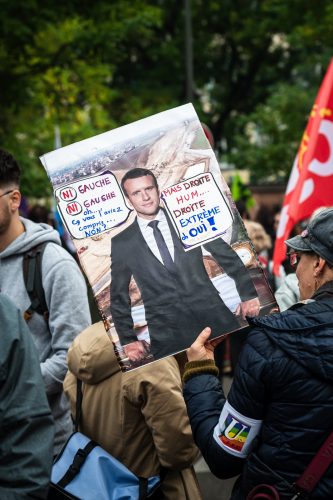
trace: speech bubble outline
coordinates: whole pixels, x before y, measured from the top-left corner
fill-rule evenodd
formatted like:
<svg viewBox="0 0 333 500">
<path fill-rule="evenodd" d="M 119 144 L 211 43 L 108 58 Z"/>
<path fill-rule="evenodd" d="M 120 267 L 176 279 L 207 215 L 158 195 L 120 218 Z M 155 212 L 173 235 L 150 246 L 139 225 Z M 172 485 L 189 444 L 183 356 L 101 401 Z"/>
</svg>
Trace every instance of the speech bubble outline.
<svg viewBox="0 0 333 500">
<path fill-rule="evenodd" d="M 206 172 L 195 175 L 171 186 L 161 189 L 161 198 L 172 221 L 179 238 L 183 245 L 186 251 L 201 245 L 205 242 L 215 239 L 223 235 L 233 223 L 233 215 L 229 204 L 211 172 Z"/>
<path fill-rule="evenodd" d="M 93 175 L 68 184 L 56 189 L 54 193 L 60 215 L 65 226 L 70 235 L 75 239 L 84 239 L 105 232 L 126 222 L 132 210 L 126 203 L 126 199 L 114 174 L 107 170 L 97 175 Z M 67 192 L 67 198 L 69 201 L 64 200 L 64 192 Z M 76 195 L 74 198 L 74 191 Z"/>
</svg>

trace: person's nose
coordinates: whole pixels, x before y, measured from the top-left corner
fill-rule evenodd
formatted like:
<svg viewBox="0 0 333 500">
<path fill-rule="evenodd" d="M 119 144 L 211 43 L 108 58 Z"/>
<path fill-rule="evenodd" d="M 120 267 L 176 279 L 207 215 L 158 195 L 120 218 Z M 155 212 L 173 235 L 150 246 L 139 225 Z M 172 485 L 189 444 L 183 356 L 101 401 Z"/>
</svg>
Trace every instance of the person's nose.
<svg viewBox="0 0 333 500">
<path fill-rule="evenodd" d="M 148 201 L 150 198 L 150 196 L 148 192 L 144 191 L 143 190 L 142 196 L 142 200 L 144 201 Z"/>
</svg>

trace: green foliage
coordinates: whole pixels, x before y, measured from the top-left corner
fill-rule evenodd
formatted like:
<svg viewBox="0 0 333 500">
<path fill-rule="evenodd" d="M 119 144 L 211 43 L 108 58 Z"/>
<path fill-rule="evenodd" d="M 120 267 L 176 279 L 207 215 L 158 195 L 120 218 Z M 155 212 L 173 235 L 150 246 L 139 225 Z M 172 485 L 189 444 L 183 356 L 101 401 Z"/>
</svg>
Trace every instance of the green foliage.
<svg viewBox="0 0 333 500">
<path fill-rule="evenodd" d="M 240 118 L 238 122 L 239 129 L 235 135 L 234 142 L 234 149 L 227 156 L 229 162 L 246 166 L 252 174 L 252 182 L 258 182 L 262 179 L 274 178 L 283 182 L 286 181 L 298 149 L 303 131 L 305 128 L 315 95 L 300 86 L 278 84 L 265 104 L 259 104 L 254 112 Z M 310 107 L 306 107 L 310 103 Z"/>
<path fill-rule="evenodd" d="M 122 88 L 113 85 L 116 69 L 128 56 L 128 45 L 145 45 L 151 38 L 152 30 L 160 25 L 159 10 L 139 0 L 133 1 L 120 0 L 110 5 L 97 0 L 94 4 L 59 1 L 56 10 L 46 3 L 31 1 L 28 6 L 20 2 L 14 13 L 10 6 L 4 4 L 4 14 L 10 17 L 1 19 L 5 35 L 0 46 L 0 85 L 3 113 L 0 119 L 0 130 L 3 145 L 17 157 L 23 168 L 22 187 L 25 194 L 36 197 L 50 194 L 50 186 L 45 172 L 38 159 L 41 154 L 54 149 L 54 129 L 56 125 L 60 127 L 63 146 L 121 125 L 124 117 L 115 111 Z M 129 121 L 141 117 L 142 106 L 139 98 L 134 117 L 129 115 Z M 151 105 L 146 113 L 151 115 L 155 110 Z M 23 22 L 29 11 L 28 23 Z M 11 64 L 15 53 L 15 64 Z"/>
<path fill-rule="evenodd" d="M 23 168 L 23 191 L 30 196 L 44 196 L 50 194 L 50 184 L 38 157 L 54 148 L 54 130 L 57 125 L 61 131 L 62 144 L 66 145 L 186 102 L 184 3 L 174 0 L 93 0 L 59 0 L 55 3 L 48 0 L 0 0 L 1 13 L 0 22 L 0 97 L 1 101 L 0 130 L 2 145 L 17 157 Z M 289 173 L 315 96 L 332 55 L 333 41 L 333 7 L 330 0 L 282 2 L 278 0 L 191 0 L 193 34 L 194 74 L 194 104 L 199 116 L 213 132 L 220 160 L 251 171 L 252 179 L 258 181 L 270 178 L 285 180 Z"/>
</svg>

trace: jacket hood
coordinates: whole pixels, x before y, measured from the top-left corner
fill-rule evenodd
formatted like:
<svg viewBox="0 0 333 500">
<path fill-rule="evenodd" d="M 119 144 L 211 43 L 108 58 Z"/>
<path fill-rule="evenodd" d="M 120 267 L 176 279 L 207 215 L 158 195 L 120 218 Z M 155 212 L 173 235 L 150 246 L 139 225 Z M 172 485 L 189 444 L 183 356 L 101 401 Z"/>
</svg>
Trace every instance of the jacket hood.
<svg viewBox="0 0 333 500">
<path fill-rule="evenodd" d="M 333 328 L 333 296 L 324 295 L 317 300 L 303 304 L 299 303 L 286 311 L 259 319 L 254 319 L 250 320 L 251 324 L 262 328 L 263 333 L 267 336 L 272 343 L 285 352 L 285 354 L 308 369 L 313 375 L 326 381 L 333 382 L 333 350 L 332 346 Z"/>
<path fill-rule="evenodd" d="M 107 334 L 102 321 L 101 321 L 90 326 L 75 338 L 68 351 L 67 357 L 68 365 L 70 372 L 85 383 L 90 384 L 96 384 L 120 371 L 120 368 L 114 351 L 113 344 Z"/>
<path fill-rule="evenodd" d="M 48 242 L 53 242 L 59 244 L 61 244 L 59 233 L 49 225 L 44 223 L 35 223 L 22 217 L 21 219 L 26 231 L 16 238 L 0 255 L 1 259 L 8 256 L 22 254 L 41 243 Z"/>
</svg>

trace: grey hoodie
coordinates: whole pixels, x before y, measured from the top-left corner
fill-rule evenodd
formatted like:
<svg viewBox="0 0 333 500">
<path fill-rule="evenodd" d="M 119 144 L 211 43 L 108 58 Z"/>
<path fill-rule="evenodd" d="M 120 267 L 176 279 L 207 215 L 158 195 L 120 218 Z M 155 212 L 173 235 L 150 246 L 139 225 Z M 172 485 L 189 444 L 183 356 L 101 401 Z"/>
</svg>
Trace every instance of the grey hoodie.
<svg viewBox="0 0 333 500">
<path fill-rule="evenodd" d="M 12 299 L 16 305 L 23 313 L 30 305 L 30 300 L 25 287 L 23 275 L 23 254 L 38 244 L 45 242 L 50 242 L 45 248 L 42 261 L 42 278 L 45 297 L 49 312 L 49 318 L 48 325 L 41 315 L 34 313 L 28 324 L 38 351 L 41 369 L 46 391 L 51 409 L 55 422 L 55 453 L 59 452 L 62 446 L 72 431 L 72 426 L 68 402 L 64 396 L 62 384 L 67 370 L 67 364 L 66 357 L 68 348 L 77 334 L 91 324 L 86 285 L 82 273 L 72 256 L 60 246 L 60 239 L 58 233 L 50 226 L 46 224 L 37 224 L 29 220 L 21 218 L 25 228 L 25 232 L 15 239 L 0 255 L 0 291 Z"/>
<path fill-rule="evenodd" d="M 284 279 L 282 283 L 279 288 L 275 292 L 275 298 L 279 306 L 281 312 L 286 310 L 296 303 L 300 300 L 300 294 L 298 284 L 298 280 L 295 273 L 289 273 Z"/>
</svg>

